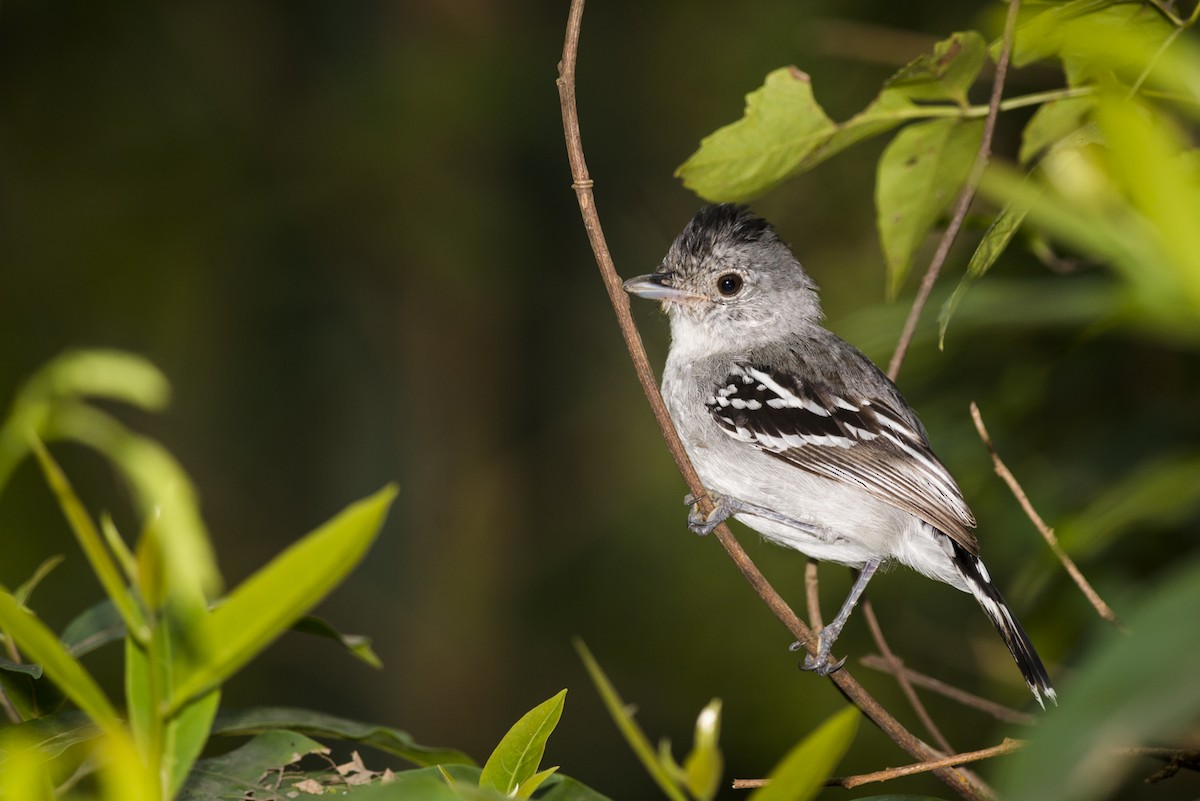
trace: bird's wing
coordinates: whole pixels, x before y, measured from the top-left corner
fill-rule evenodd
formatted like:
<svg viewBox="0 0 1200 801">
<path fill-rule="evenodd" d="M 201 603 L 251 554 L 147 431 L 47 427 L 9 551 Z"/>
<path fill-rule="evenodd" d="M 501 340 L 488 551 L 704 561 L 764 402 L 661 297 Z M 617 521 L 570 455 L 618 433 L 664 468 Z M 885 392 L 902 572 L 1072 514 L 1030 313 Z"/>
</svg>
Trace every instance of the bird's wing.
<svg viewBox="0 0 1200 801">
<path fill-rule="evenodd" d="M 972 531 L 976 522 L 952 476 L 935 456 L 921 428 L 909 422 L 889 397 L 849 397 L 826 386 L 819 385 L 754 364 L 738 363 L 705 403 L 709 412 L 727 434 L 813 474 L 861 488 L 871 495 L 918 517 L 954 539 L 972 554 L 978 554 L 978 543 Z"/>
</svg>

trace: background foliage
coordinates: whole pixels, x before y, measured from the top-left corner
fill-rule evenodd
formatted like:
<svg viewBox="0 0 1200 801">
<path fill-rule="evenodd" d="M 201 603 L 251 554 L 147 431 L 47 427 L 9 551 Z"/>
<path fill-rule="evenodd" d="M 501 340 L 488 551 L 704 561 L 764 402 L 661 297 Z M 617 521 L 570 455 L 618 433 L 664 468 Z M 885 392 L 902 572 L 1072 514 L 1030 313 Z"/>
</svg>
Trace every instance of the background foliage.
<svg viewBox="0 0 1200 801">
<path fill-rule="evenodd" d="M 115 346 L 145 354 L 172 379 L 172 406 L 156 417 L 113 410 L 164 442 L 192 475 L 230 585 L 355 497 L 396 478 L 402 493 L 367 563 L 319 612 L 345 629 L 372 635 L 384 672 L 350 662 L 337 648 L 286 639 L 225 688 L 225 703 L 301 705 L 405 728 L 421 741 L 459 746 L 481 761 L 515 718 L 566 685 L 575 690 L 546 758 L 616 799 L 654 793 L 590 689 L 569 638 L 583 636 L 648 730 L 687 743 L 697 709 L 720 696 L 728 775 L 763 776 L 800 737 L 842 706 L 828 684 L 797 672 L 785 636 L 715 547 L 685 532 L 681 485 L 657 438 L 610 320 L 570 195 L 553 80 L 566 6 L 548 2 L 292 2 L 105 5 L 13 1 L 0 12 L 0 391 L 7 394 L 39 365 L 69 346 Z M 1096 322 L 1115 279 L 1069 262 L 1061 275 L 1014 247 L 962 303 L 940 354 L 932 313 L 899 380 L 976 510 L 987 561 L 1053 668 L 1103 636 L 1097 620 L 1038 545 L 1035 534 L 994 476 L 965 410 L 976 399 L 1003 454 L 1101 591 L 1119 610 L 1195 549 L 1198 367 L 1194 345 Z M 671 176 L 703 136 L 740 115 L 743 98 L 773 69 L 795 63 L 812 76 L 820 103 L 834 120 L 862 110 L 893 70 L 955 29 L 998 32 L 1000 4 L 774 1 L 734 4 L 704 1 L 590 6 L 578 82 L 585 142 L 614 255 L 628 275 L 650 270 L 699 202 Z M 871 198 L 881 138 L 828 162 L 758 202 L 822 285 L 831 327 L 883 362 L 896 338 L 913 282 L 889 305 Z M 871 586 L 893 644 L 910 665 L 1017 706 L 1028 702 L 1002 647 L 969 598 L 898 570 Z M 69 588 L 96 589 L 40 476 L 26 462 L 0 498 L 0 582 L 18 585 L 49 552 L 71 555 L 40 589 L 42 615 L 59 627 L 78 612 Z M 90 508 L 108 508 L 117 484 L 93 454 L 66 446 L 56 452 Z M 800 599 L 802 560 L 745 537 L 752 555 L 787 594 Z M 863 725 L 844 772 L 899 762 L 899 752 Z M 938 709 L 956 746 L 981 747 L 997 739 L 985 718 Z M 1186 775 L 1148 791 L 1132 784 L 1126 797 L 1195 798 L 1198 781 Z M 1060 74 L 1031 67 L 1010 77 L 1011 94 L 1062 84 Z M 1023 116 L 1002 118 L 996 150 L 1015 155 Z M 643 329 L 661 358 L 666 325 L 646 308 Z M 822 570 L 828 607 L 848 584 L 841 570 Z M 859 621 L 841 642 L 853 656 L 871 648 Z M 888 705 L 899 707 L 889 681 L 859 670 Z M 945 795 L 936 781 L 915 778 L 896 788 Z M 113 516 L 128 531 L 137 498 Z M 949 269 L 954 281 L 970 250 L 963 244 Z"/>
</svg>

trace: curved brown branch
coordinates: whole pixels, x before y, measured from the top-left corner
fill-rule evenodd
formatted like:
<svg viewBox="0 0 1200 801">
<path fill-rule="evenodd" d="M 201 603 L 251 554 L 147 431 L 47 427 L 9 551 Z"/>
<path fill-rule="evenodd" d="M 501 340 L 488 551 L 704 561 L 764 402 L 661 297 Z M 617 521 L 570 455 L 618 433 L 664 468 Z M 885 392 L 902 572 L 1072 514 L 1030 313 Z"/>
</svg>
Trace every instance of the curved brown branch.
<svg viewBox="0 0 1200 801">
<path fill-rule="evenodd" d="M 915 686 L 920 686 L 959 703 L 986 713 L 1000 721 L 1022 725 L 1032 725 L 1036 723 L 1035 716 L 1011 708 L 980 697 L 947 683 L 911 669 L 901 663 L 901 667 L 907 679 Z M 895 668 L 895 661 L 887 659 L 879 655 L 869 654 L 858 660 L 863 666 L 891 674 Z"/>
<path fill-rule="evenodd" d="M 602 232 L 582 146 L 575 94 L 575 74 L 584 0 L 572 0 L 557 82 L 562 110 L 564 130 L 574 189 L 591 246 L 638 377 L 668 447 L 690 490 L 700 498 L 706 513 L 711 508 L 698 477 L 685 452 L 663 403 L 655 378 L 631 315 L 629 301 L 623 290 Z M 778 594 L 749 558 L 726 526 L 722 525 L 713 533 L 745 578 L 794 637 L 811 653 L 815 653 L 816 639 L 812 632 Z M 871 696 L 844 668 L 830 677 L 843 694 L 908 753 L 922 761 L 943 756 L 906 729 Z M 984 799 L 992 796 L 985 784 L 969 773 L 955 767 L 943 767 L 934 772 L 965 799 Z"/>
<path fill-rule="evenodd" d="M 1050 549 L 1059 560 L 1065 569 L 1094 608 L 1099 616 L 1121 630 L 1126 630 L 1115 612 L 1099 595 L 1058 541 L 1053 529 L 1048 526 L 1036 511 L 1020 484 L 999 456 L 982 419 L 978 406 L 973 401 L 970 406 L 971 415 L 979 435 L 991 455 L 996 473 L 1007 485 L 1029 519 L 1039 531 Z"/>
</svg>

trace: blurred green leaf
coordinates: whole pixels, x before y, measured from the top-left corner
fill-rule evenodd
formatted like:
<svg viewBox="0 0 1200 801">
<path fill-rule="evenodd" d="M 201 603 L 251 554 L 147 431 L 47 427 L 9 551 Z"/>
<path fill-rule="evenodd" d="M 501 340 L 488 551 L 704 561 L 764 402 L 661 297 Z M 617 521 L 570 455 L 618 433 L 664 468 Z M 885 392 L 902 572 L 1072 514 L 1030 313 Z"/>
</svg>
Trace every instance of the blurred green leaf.
<svg viewBox="0 0 1200 801">
<path fill-rule="evenodd" d="M 1200 682 L 1196 682 L 1196 667 L 1200 662 L 1200 637 L 1195 636 L 1195 615 L 1200 606 L 1200 561 L 1194 559 L 1182 569 L 1158 581 L 1127 620 L 1131 634 L 1125 635 L 1104 629 L 1102 640 L 1081 660 L 1060 694 L 1061 706 L 1045 716 L 1025 748 L 998 765 L 1003 769 L 1001 796 L 1026 801 L 1094 801 L 1119 795 L 1122 779 L 1134 764 L 1134 758 L 1122 754 L 1122 749 L 1134 744 L 1172 742 L 1193 728 L 1200 711 Z"/>
<path fill-rule="evenodd" d="M 1028 211 L 1027 207 L 1013 202 L 1005 206 L 988 229 L 972 256 L 966 271 L 953 292 L 942 306 L 938 316 L 939 326 L 938 343 L 939 349 L 943 347 L 948 325 L 964 295 L 974 282 L 983 276 L 1007 248 L 1012 239 L 1019 230 Z"/>
<path fill-rule="evenodd" d="M 480 786 L 494 789 L 505 795 L 520 791 L 521 786 L 536 774 L 545 749 L 546 742 L 560 719 L 565 702 L 566 689 L 532 709 L 513 725 L 490 755 L 483 768 L 480 779 Z"/>
<path fill-rule="evenodd" d="M 207 618 L 209 652 L 195 655 L 196 662 L 184 668 L 173 690 L 171 707 L 176 708 L 218 685 L 242 667 L 298 619 L 324 598 L 361 560 L 377 535 L 397 490 L 391 484 L 368 498 L 351 505 L 333 519 L 290 547 L 238 586 Z"/>
<path fill-rule="evenodd" d="M 714 798 L 719 789 L 724 769 L 723 757 L 719 745 L 721 714 L 721 701 L 715 698 L 699 713 L 696 724 L 693 747 L 685 759 L 683 769 L 685 784 L 693 798 L 705 801 Z"/>
<path fill-rule="evenodd" d="M 986 42 L 975 30 L 955 33 L 946 39 L 937 43 L 932 54 L 922 55 L 905 66 L 884 84 L 887 88 L 901 90 L 909 99 L 924 101 L 949 100 L 963 106 L 967 105 L 969 90 L 977 78 L 987 55 Z"/>
<path fill-rule="evenodd" d="M 547 781 L 538 797 L 537 801 L 611 801 L 607 797 L 571 778 L 557 773 Z"/>
<path fill-rule="evenodd" d="M 220 690 L 215 690 L 186 705 L 165 724 L 162 758 L 162 768 L 167 778 L 168 795 L 173 796 L 182 786 L 208 740 L 214 718 L 217 712 L 221 696 Z"/>
<path fill-rule="evenodd" d="M 41 439 L 48 439 L 46 428 L 56 405 L 63 401 L 84 397 L 94 397 L 123 402 L 148 410 L 161 409 L 169 400 L 169 386 L 164 376 L 150 362 L 136 355 L 112 350 L 84 350 L 66 352 L 47 363 L 18 390 L 8 417 L 0 426 L 0 489 L 5 485 L 13 469 L 28 452 L 28 438 L 31 433 Z"/>
<path fill-rule="evenodd" d="M 849 707 L 827 719 L 823 724 L 800 742 L 768 775 L 768 784 L 750 795 L 750 801 L 808 801 L 817 795 L 852 743 L 861 716 L 857 708 Z"/>
<path fill-rule="evenodd" d="M 556 773 L 560 769 L 556 766 L 538 772 L 528 779 L 517 789 L 515 797 L 520 798 L 530 798 L 543 784 L 547 780 Z"/>
<path fill-rule="evenodd" d="M 65 558 L 61 555 L 55 555 L 42 561 L 28 580 L 21 584 L 13 593 L 16 600 L 22 605 L 28 605 L 28 601 L 33 591 Z"/>
<path fill-rule="evenodd" d="M 120 615 L 112 601 L 106 598 L 88 608 L 71 621 L 60 635 L 61 641 L 74 656 L 80 657 L 104 645 L 125 638 L 125 627 Z"/>
<path fill-rule="evenodd" d="M 1096 109 L 1096 120 L 1108 145 L 1115 176 L 1140 214 L 1148 221 L 1166 258 L 1155 264 L 1139 265 L 1143 280 L 1137 283 L 1155 297 L 1146 297 L 1151 313 L 1171 314 L 1176 307 L 1182 319 L 1190 319 L 1193 327 L 1200 323 L 1200 214 L 1200 185 L 1186 165 L 1182 142 L 1170 134 L 1170 124 L 1147 106 L 1105 92 Z"/>
<path fill-rule="evenodd" d="M 915 254 L 934 225 L 954 200 L 968 178 L 980 144 L 983 128 L 982 121 L 963 122 L 956 119 L 937 119 L 908 126 L 897 135 L 885 150 L 879 162 L 876 187 L 877 222 L 889 273 L 889 292 L 894 297 L 906 278 Z"/>
<path fill-rule="evenodd" d="M 53 759 L 75 745 L 100 737 L 101 731 L 86 713 L 78 710 L 67 710 L 59 713 L 41 716 L 15 725 L 0 728 L 0 773 L 8 753 L 17 748 L 35 747 L 41 750 L 47 758 Z"/>
<path fill-rule="evenodd" d="M 331 624 L 319 617 L 307 614 L 290 627 L 294 631 L 330 639 L 340 643 L 351 655 L 374 668 L 379 669 L 383 667 L 382 662 L 371 647 L 371 639 L 365 635 L 344 634 L 335 629 Z"/>
<path fill-rule="evenodd" d="M 142 642 L 150 636 L 142 614 L 130 597 L 121 571 L 107 549 L 104 540 L 66 477 L 40 441 L 34 439 L 31 446 L 70 526 L 93 571 L 124 621 L 127 629 Z"/>
<path fill-rule="evenodd" d="M 629 709 L 582 640 L 575 639 L 574 644 L 611 717 L 636 756 L 665 795 L 673 801 L 687 801 L 686 795 L 660 762 L 648 738 L 635 721 Z"/>
<path fill-rule="evenodd" d="M 273 729 L 287 729 L 314 737 L 331 738 L 359 743 L 400 757 L 421 766 L 460 764 L 475 765 L 470 757 L 455 749 L 428 747 L 416 743 L 408 733 L 399 729 L 360 722 L 308 710 L 282 707 L 257 707 L 243 710 L 221 710 L 213 728 L 213 734 L 231 736 L 256 734 Z"/>
<path fill-rule="evenodd" d="M 1148 528 L 1182 523 L 1200 513 L 1200 489 L 1195 478 L 1200 474 L 1200 455 L 1193 453 L 1178 453 L 1158 457 L 1135 466 L 1129 474 L 1108 486 L 1086 507 L 1059 527 L 1058 531 L 1061 544 L 1073 555 L 1092 555 L 1102 552 L 1118 537 Z"/>
<path fill-rule="evenodd" d="M 67 652 L 53 632 L 32 613 L 19 605 L 10 593 L 0 590 L 0 628 L 11 637 L 26 655 L 41 665 L 44 671 L 69 698 L 107 733 L 119 729 L 120 721 L 115 708 L 88 672 Z"/>
<path fill-rule="evenodd" d="M 38 749 L 26 746 L 14 748 L 3 761 L 3 770 L 0 770 L 0 798 L 24 801 L 56 801 L 57 797 L 45 755 Z"/>
<path fill-rule="evenodd" d="M 1027 164 L 1046 150 L 1080 129 L 1088 123 L 1096 104 L 1095 98 L 1090 96 L 1055 99 L 1042 104 L 1026 124 L 1022 132 L 1022 140 L 1018 158 L 1022 164 Z"/>
<path fill-rule="evenodd" d="M 762 87 L 747 95 L 744 116 L 736 122 L 719 129 L 702 140 L 699 149 L 675 172 L 688 188 L 710 201 L 742 201 L 760 195 L 792 174 L 804 159 L 832 135 L 837 128 L 813 98 L 810 77 L 793 66 L 769 72 Z"/>
</svg>

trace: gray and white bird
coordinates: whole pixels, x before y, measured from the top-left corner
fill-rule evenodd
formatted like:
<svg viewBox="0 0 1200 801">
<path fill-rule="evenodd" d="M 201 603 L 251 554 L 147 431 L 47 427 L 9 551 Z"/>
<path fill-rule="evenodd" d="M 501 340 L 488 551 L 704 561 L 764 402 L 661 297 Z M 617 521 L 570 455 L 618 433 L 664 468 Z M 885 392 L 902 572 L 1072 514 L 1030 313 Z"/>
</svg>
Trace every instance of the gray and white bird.
<svg viewBox="0 0 1200 801">
<path fill-rule="evenodd" d="M 933 453 L 920 420 L 893 383 L 862 352 L 823 327 L 817 287 L 770 224 L 740 206 L 725 204 L 702 208 L 675 241 L 657 272 L 625 281 L 624 288 L 633 295 L 661 301 L 670 319 L 671 342 L 662 382 L 663 397 L 686 450 L 716 508 L 705 518 L 694 507 L 688 521 L 695 532 L 706 534 L 731 515 L 772 541 L 815 558 L 856 568 L 860 574 L 836 618 L 822 630 L 817 658 L 807 657 L 804 667 L 826 676 L 842 665 L 830 661 L 831 648 L 871 577 L 881 565 L 895 561 L 974 596 L 1003 639 L 1039 705 L 1057 698 L 1046 670 L 1032 643 L 992 582 L 979 554 L 974 518 L 952 476 Z"/>
</svg>

